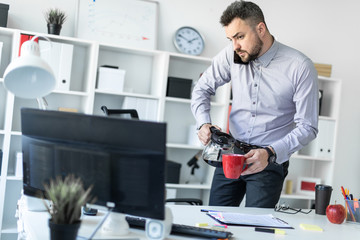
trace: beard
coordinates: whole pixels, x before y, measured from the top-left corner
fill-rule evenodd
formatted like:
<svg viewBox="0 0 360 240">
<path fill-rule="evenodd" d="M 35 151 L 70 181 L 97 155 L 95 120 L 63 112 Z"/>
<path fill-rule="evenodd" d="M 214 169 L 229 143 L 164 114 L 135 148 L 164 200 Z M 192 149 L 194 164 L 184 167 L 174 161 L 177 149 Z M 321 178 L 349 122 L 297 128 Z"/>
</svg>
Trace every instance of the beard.
<svg viewBox="0 0 360 240">
<path fill-rule="evenodd" d="M 244 63 L 247 63 L 251 61 L 256 59 L 258 57 L 263 46 L 263 43 L 260 38 L 256 35 L 255 43 L 253 48 L 249 52 L 244 50 L 237 49 L 235 50 L 237 54 L 241 59 Z M 240 55 L 243 54 L 245 55 Z"/>
</svg>

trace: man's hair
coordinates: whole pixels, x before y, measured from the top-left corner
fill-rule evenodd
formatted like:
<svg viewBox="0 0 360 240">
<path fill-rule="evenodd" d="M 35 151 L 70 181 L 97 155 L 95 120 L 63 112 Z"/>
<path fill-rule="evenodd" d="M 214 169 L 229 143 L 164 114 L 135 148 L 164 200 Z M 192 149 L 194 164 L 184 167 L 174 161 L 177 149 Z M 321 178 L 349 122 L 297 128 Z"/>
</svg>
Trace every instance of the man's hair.
<svg viewBox="0 0 360 240">
<path fill-rule="evenodd" d="M 247 23 L 250 27 L 254 28 L 261 22 L 262 22 L 266 25 L 263 13 L 259 6 L 252 2 L 246 1 L 235 1 L 229 5 L 223 13 L 220 19 L 220 23 L 224 26 L 222 27 L 227 26 L 231 23 L 234 18 L 239 18 L 247 22 Z"/>
</svg>

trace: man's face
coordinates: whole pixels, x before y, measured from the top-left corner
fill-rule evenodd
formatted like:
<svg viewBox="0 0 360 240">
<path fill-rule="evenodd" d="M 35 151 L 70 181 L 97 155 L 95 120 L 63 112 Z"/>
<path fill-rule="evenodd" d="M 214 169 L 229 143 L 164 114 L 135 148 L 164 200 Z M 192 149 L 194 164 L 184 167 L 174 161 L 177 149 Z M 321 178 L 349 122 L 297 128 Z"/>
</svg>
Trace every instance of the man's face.
<svg viewBox="0 0 360 240">
<path fill-rule="evenodd" d="M 239 18 L 235 18 L 228 26 L 225 26 L 225 30 L 226 36 L 233 44 L 234 50 L 238 55 L 244 63 L 246 63 L 257 58 L 259 56 L 263 46 L 263 42 L 259 37 L 256 31 L 250 27 L 247 23 Z"/>
</svg>

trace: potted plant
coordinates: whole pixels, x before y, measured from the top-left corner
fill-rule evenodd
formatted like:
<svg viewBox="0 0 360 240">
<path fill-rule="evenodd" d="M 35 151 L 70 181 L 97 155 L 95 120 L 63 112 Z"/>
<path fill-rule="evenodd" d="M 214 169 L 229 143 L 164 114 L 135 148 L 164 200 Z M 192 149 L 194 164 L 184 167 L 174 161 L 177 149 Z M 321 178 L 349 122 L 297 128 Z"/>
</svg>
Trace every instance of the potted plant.
<svg viewBox="0 0 360 240">
<path fill-rule="evenodd" d="M 81 215 L 81 209 L 86 203 L 90 201 L 90 192 L 93 187 L 89 187 L 86 191 L 84 188 L 80 178 L 75 178 L 74 175 L 69 175 L 64 178 L 58 177 L 55 180 L 51 180 L 49 184 L 44 186 L 45 188 L 45 194 L 50 203 L 51 207 L 44 201 L 46 207 L 51 217 L 49 220 L 50 234 L 52 240 L 63 239 L 76 239 L 77 233 L 81 223 L 80 219 Z"/>
<path fill-rule="evenodd" d="M 66 21 L 67 17 L 65 12 L 57 8 L 50 8 L 50 9 L 46 11 L 44 15 L 47 22 L 48 32 L 50 34 L 60 35 L 60 31 L 64 22 Z"/>
</svg>

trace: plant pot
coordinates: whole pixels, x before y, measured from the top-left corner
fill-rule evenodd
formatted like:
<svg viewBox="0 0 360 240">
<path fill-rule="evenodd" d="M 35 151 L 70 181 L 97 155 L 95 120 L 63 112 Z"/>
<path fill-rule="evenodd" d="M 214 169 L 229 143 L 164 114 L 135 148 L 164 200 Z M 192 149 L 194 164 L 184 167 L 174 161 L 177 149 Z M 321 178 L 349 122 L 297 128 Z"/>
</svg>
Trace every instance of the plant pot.
<svg viewBox="0 0 360 240">
<path fill-rule="evenodd" d="M 48 32 L 49 34 L 60 35 L 60 30 L 61 32 L 62 25 L 56 24 L 47 24 L 48 30 Z"/>
<path fill-rule="evenodd" d="M 76 223 L 72 224 L 54 224 L 51 219 L 49 219 L 50 237 L 51 240 L 65 240 L 63 239 L 70 240 L 76 240 L 77 235 L 81 224 L 81 221 L 77 221 Z"/>
</svg>

